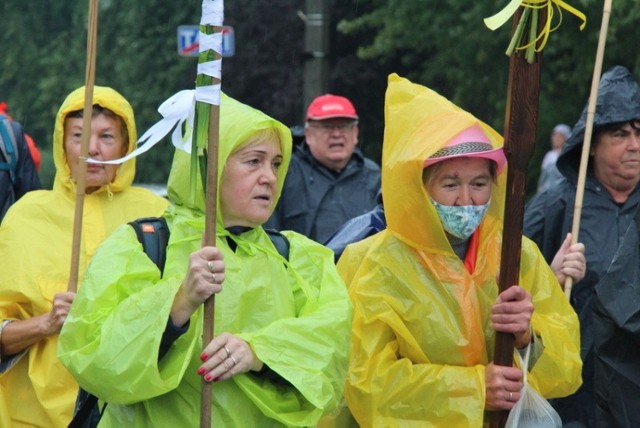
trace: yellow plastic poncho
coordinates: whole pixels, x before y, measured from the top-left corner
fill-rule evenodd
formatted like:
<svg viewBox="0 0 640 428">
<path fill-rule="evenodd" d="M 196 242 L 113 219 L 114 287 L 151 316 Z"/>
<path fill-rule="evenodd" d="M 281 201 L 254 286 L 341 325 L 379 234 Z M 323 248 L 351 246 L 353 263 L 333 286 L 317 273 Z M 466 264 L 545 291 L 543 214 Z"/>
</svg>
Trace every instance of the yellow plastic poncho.
<svg viewBox="0 0 640 428">
<path fill-rule="evenodd" d="M 53 138 L 53 150 L 56 173 L 53 189 L 30 192 L 11 207 L 0 228 L 0 253 L 2 261 L 0 272 L 0 321 L 10 319 L 26 319 L 48 313 L 51 309 L 54 294 L 67 290 L 70 268 L 76 187 L 64 154 L 63 141 L 64 120 L 68 113 L 83 109 L 85 88 L 78 88 L 67 97 L 57 114 Z M 38 426 L 43 427 L 66 427 L 71 418 L 79 385 L 56 358 L 57 336 L 52 336 L 33 345 L 17 364 L 0 375 L 0 427 Z M 131 187 L 135 172 L 135 160 L 130 160 L 120 166 L 113 182 L 85 196 L 79 269 L 79 279 L 83 277 L 85 269 L 100 243 L 120 225 L 140 217 L 161 215 L 168 204 L 166 200 L 145 189 Z M 110 109 L 123 118 L 127 125 L 129 137 L 129 151 L 133 151 L 137 137 L 134 115 L 131 106 L 122 96 L 111 88 L 94 87 L 94 103 Z"/>
<path fill-rule="evenodd" d="M 493 358 L 494 334 L 489 321 L 490 308 L 498 294 L 497 276 L 499 267 L 506 174 L 501 174 L 493 188 L 490 208 L 480 227 L 480 241 L 475 269 L 470 275 L 452 249 L 422 182 L 423 161 L 459 132 L 478 122 L 496 147 L 502 146 L 502 138 L 492 129 L 429 89 L 391 74 L 386 97 L 382 184 L 388 229 L 346 250 L 337 266 L 344 278 L 351 279 L 349 290 L 354 306 L 353 337 L 349 376 L 345 393 L 349 407 L 361 426 L 390 427 L 481 427 L 485 421 L 485 367 Z M 519 284 L 531 293 L 535 309 L 532 319 L 535 340 L 542 342 L 544 349 L 528 377 L 530 384 L 547 398 L 569 395 L 581 384 L 578 319 L 563 294 L 554 275 L 533 243 L 523 237 Z"/>
<path fill-rule="evenodd" d="M 132 231 L 124 227 L 107 240 L 94 259 L 61 336 L 59 357 L 84 387 L 109 403 L 101 427 L 198 426 L 202 376 L 197 375 L 202 348 L 202 310 L 197 310 L 191 318 L 188 331 L 176 340 L 163 358 L 158 361 L 160 343 L 169 318 L 173 300 L 186 272 L 189 255 L 200 247 L 205 225 L 202 190 L 194 194 L 189 191 L 189 156 L 177 151 L 169 182 L 169 197 L 176 204 L 167 215 L 171 233 L 163 279 L 155 266 L 142 251 Z M 335 268 L 331 251 L 297 233 L 285 232 L 290 244 L 289 261 L 280 256 L 262 226 L 235 236 L 224 229 L 219 212 L 217 222 L 217 246 L 223 252 L 225 264 L 225 282 L 215 301 L 215 334 L 229 332 L 246 340 L 260 359 L 287 382 L 283 385 L 248 372 L 213 385 L 213 426 L 220 427 L 313 426 L 323 414 L 336 407 L 342 395 L 347 370 L 352 308 L 345 287 Z M 291 154 L 291 135 L 284 125 L 245 105 L 223 95 L 220 116 L 219 178 L 228 157 L 236 147 L 259 130 L 272 127 L 280 132 L 284 162 L 278 173 L 278 189 L 282 185 Z M 237 243 L 236 251 L 229 249 L 229 239 Z"/>
</svg>

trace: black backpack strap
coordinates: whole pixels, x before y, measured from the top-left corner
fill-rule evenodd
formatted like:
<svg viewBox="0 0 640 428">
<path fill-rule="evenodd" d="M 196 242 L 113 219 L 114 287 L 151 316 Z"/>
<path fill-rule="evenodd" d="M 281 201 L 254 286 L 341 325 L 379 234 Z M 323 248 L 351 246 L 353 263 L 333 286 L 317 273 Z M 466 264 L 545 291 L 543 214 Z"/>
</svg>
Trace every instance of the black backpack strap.
<svg viewBox="0 0 640 428">
<path fill-rule="evenodd" d="M 170 235 L 170 231 L 164 217 L 149 217 L 135 220 L 129 223 L 135 231 L 139 242 L 141 243 L 145 252 L 148 256 L 158 267 L 162 275 L 166 260 L 166 249 Z"/>
<path fill-rule="evenodd" d="M 170 235 L 170 231 L 165 219 L 161 217 L 149 217 L 135 220 L 128 223 L 135 230 L 138 240 L 142 245 L 145 252 L 149 257 L 158 267 L 163 274 L 166 258 L 166 248 Z M 106 407 L 107 403 L 99 410 L 97 406 L 98 400 L 96 396 L 80 389 L 76 411 L 72 420 L 68 426 L 70 428 L 91 428 L 96 427 Z"/>
<path fill-rule="evenodd" d="M 289 262 L 290 244 L 288 239 L 280 232 L 276 230 L 270 229 L 265 229 L 265 231 L 268 235 L 275 247 L 279 254 Z"/>
</svg>

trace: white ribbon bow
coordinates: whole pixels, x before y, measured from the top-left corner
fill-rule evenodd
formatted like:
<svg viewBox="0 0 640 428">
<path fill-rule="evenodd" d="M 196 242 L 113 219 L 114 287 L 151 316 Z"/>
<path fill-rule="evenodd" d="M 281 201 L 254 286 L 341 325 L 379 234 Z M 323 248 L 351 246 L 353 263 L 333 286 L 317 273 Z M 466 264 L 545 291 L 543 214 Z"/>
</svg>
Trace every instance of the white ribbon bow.
<svg viewBox="0 0 640 428">
<path fill-rule="evenodd" d="M 195 110 L 195 90 L 182 90 L 170 97 L 159 106 L 158 111 L 163 117 L 160 121 L 155 124 L 144 133 L 136 142 L 137 148 L 126 156 L 118 159 L 107 161 L 101 161 L 93 159 L 88 159 L 87 163 L 104 164 L 121 164 L 149 150 L 173 130 L 171 138 L 172 144 L 178 149 L 191 154 L 191 149 L 193 133 L 193 125 Z"/>
</svg>

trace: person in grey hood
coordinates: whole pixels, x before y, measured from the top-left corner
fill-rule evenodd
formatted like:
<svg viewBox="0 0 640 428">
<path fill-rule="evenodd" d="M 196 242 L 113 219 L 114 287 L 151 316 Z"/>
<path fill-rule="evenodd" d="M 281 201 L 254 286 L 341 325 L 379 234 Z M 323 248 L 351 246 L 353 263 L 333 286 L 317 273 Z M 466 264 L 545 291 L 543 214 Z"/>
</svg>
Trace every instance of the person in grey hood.
<svg viewBox="0 0 640 428">
<path fill-rule="evenodd" d="M 599 85 L 579 233 L 579 240 L 584 243 L 587 266 L 585 277 L 573 285 L 571 301 L 581 321 L 581 353 L 583 361 L 583 386 L 572 396 L 553 402 L 566 426 L 607 427 L 640 427 L 640 408 L 637 404 L 640 391 L 640 246 L 640 87 L 628 69 L 617 65 L 603 75 Z M 586 124 L 586 106 L 558 160 L 557 167 L 565 178 L 548 190 L 535 196 L 525 208 L 524 233 L 536 242 L 549 263 L 572 226 L 577 180 Z"/>
</svg>

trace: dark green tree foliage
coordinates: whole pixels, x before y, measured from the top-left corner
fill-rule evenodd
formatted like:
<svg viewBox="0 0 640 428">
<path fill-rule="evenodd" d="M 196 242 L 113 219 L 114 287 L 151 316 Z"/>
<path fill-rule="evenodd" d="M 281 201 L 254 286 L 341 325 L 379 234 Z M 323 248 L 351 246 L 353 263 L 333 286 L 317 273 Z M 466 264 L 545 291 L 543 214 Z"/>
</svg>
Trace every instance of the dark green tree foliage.
<svg viewBox="0 0 640 428">
<path fill-rule="evenodd" d="M 72 2 L 51 2 L 43 0 L 31 0 L 26 2 L 12 1 L 0 2 L 0 21 L 3 29 L 0 33 L 0 99 L 9 102 L 10 113 L 17 120 L 23 123 L 27 132 L 33 136 L 43 152 L 43 164 L 41 176 L 43 183 L 52 181 L 53 173 L 50 154 L 46 151 L 50 144 L 54 117 L 60 102 L 66 94 L 69 76 L 84 74 L 84 68 L 79 55 L 74 55 L 75 49 L 83 43 L 75 38 L 86 40 L 86 24 L 74 34 L 70 30 L 74 25 L 70 6 Z"/>
<path fill-rule="evenodd" d="M 350 34 L 362 34 L 357 55 L 361 58 L 394 65 L 399 73 L 417 82 L 429 86 L 501 131 L 503 127 L 508 68 L 508 58 L 504 55 L 511 33 L 510 23 L 492 33 L 481 21 L 504 7 L 508 2 L 493 0 L 463 1 L 405 0 L 352 0 L 353 7 L 367 8 L 366 12 L 339 23 L 339 29 Z M 568 2 L 588 15 L 587 28 L 583 31 L 579 31 L 580 20 L 565 11 L 562 15 L 562 24 L 551 36 L 543 54 L 543 61 L 536 155 L 532 159 L 529 170 L 529 193 L 534 192 L 542 157 L 549 148 L 549 133 L 556 123 L 565 122 L 573 126 L 587 101 L 593 72 L 597 42 L 602 16 L 603 0 L 574 0 Z M 640 57 L 634 54 L 640 34 L 637 24 L 640 13 L 634 2 L 614 2 L 607 42 L 603 70 L 617 64 L 625 65 L 640 77 Z"/>
<path fill-rule="evenodd" d="M 182 89 L 194 89 L 197 61 L 196 57 L 180 57 L 177 52 L 177 25 L 199 24 L 201 10 L 199 2 L 165 2 L 161 0 L 148 0 L 137 2 L 122 0 L 112 0 L 103 3 L 104 7 L 101 11 L 98 41 L 98 65 L 96 73 L 96 84 L 110 85 L 117 89 L 130 100 L 135 111 L 139 135 L 160 119 L 157 107 L 171 95 Z M 162 142 L 153 150 L 137 157 L 137 180 L 141 182 L 166 182 L 174 149 L 167 140 Z"/>
<path fill-rule="evenodd" d="M 362 43 L 375 37 L 379 28 L 364 28 L 356 33 L 342 31 L 339 24 L 341 21 L 352 20 L 374 9 L 368 1 L 358 2 L 352 1 L 334 0 L 331 11 L 332 28 L 330 39 L 331 50 L 329 55 L 330 63 L 329 91 L 347 97 L 352 100 L 359 114 L 359 146 L 367 156 L 379 162 L 381 158 L 384 123 L 384 97 L 387 84 L 387 77 L 392 72 L 403 73 L 404 68 L 393 62 L 375 58 L 371 59 L 358 55 L 358 50 Z"/>
<path fill-rule="evenodd" d="M 492 33 L 481 21 L 506 5 L 506 0 L 331 0 L 328 91 L 352 98 L 361 118 L 360 144 L 367 155 L 379 161 L 384 127 L 383 107 L 387 76 L 391 71 L 431 87 L 502 131 L 509 59 L 504 55 L 510 36 L 510 23 Z M 55 113 L 66 94 L 85 82 L 87 1 L 5 0 L 0 3 L 0 71 L 0 100 L 8 101 L 12 115 L 23 123 L 43 151 L 44 161 L 41 177 L 47 185 L 53 180 L 50 150 Z M 200 23 L 201 1 L 168 2 L 161 0 L 100 0 L 96 84 L 113 86 L 129 99 L 135 109 L 139 135 L 160 118 L 156 107 L 177 90 L 194 88 L 197 60 L 177 55 L 176 26 Z M 225 2 L 225 24 L 235 27 L 236 54 L 223 60 L 223 90 L 233 97 L 262 110 L 290 126 L 303 123 L 302 95 L 304 23 L 296 12 L 304 10 L 305 0 L 230 0 Z M 542 82 L 538 128 L 538 146 L 529 171 L 529 190 L 534 191 L 542 156 L 549 147 L 549 130 L 560 121 L 573 126 L 586 102 L 589 92 L 603 5 L 601 0 L 568 0 L 589 17 L 586 30 L 579 32 L 579 20 L 565 11 L 561 27 L 552 34 L 543 55 Z M 604 69 L 621 63 L 640 75 L 640 56 L 634 54 L 639 36 L 640 9 L 631 1 L 616 1 L 612 12 Z M 164 141 L 158 147 L 138 158 L 138 182 L 165 182 L 174 148 Z"/>
<path fill-rule="evenodd" d="M 0 75 L 0 98 L 9 102 L 11 112 L 17 120 L 23 121 L 43 152 L 44 159 L 41 175 L 46 184 L 51 185 L 54 173 L 51 158 L 51 142 L 55 114 L 65 96 L 72 90 L 84 84 L 86 63 L 87 2 L 56 2 L 29 0 L 24 1 L 11 0 L 0 3 L 0 17 L 7 30 L 0 35 L 3 54 L 1 58 L 3 71 Z M 120 0 L 102 0 L 100 4 L 97 45 L 96 85 L 111 86 L 123 94 L 133 105 L 140 135 L 160 118 L 156 108 L 169 96 L 181 89 L 193 88 L 197 62 L 195 58 L 178 57 L 176 27 L 183 24 L 198 24 L 200 17 L 200 4 L 181 2 L 176 5 L 158 0 L 135 2 Z M 144 182 L 166 182 L 173 150 L 169 144 L 162 143 L 158 148 L 138 158 L 138 180 Z"/>
<path fill-rule="evenodd" d="M 296 12 L 304 8 L 304 1 L 278 0 L 269 1 L 237 0 L 225 2 L 225 24 L 233 27 L 235 32 L 236 54 L 232 57 L 223 59 L 222 84 L 223 91 L 243 102 L 262 110 L 289 126 L 297 125 L 301 109 L 304 24 Z"/>
</svg>

